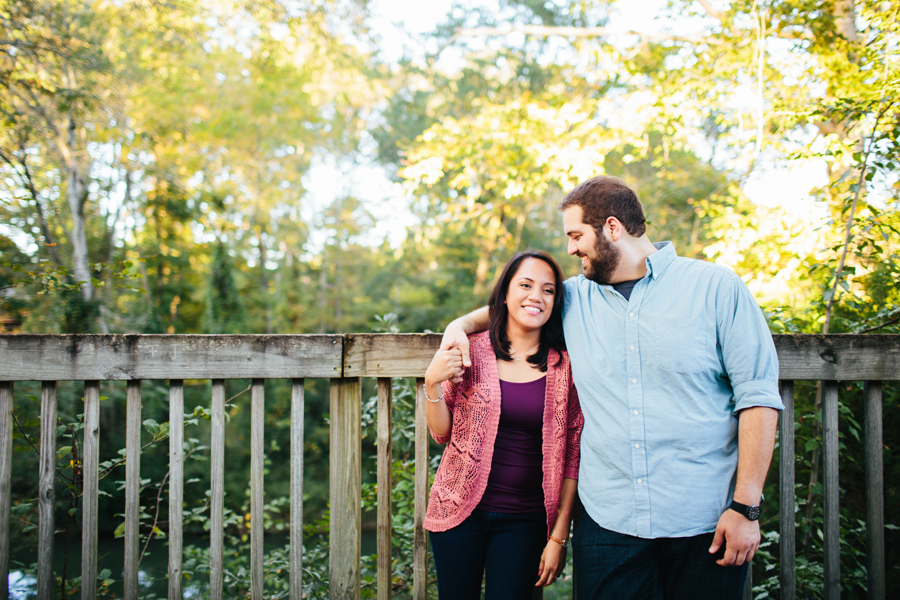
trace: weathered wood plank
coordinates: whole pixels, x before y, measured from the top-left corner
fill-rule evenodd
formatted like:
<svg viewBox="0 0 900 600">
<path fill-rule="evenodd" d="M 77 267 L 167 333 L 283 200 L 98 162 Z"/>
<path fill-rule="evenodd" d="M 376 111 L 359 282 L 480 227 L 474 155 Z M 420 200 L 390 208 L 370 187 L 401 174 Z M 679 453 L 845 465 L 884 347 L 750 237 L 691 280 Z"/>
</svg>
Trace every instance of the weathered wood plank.
<svg viewBox="0 0 900 600">
<path fill-rule="evenodd" d="M 224 570 L 224 475 L 225 463 L 224 459 L 225 441 L 225 381 L 219 379 L 212 382 L 211 399 L 211 427 L 210 462 L 211 475 L 210 522 L 210 600 L 223 600 Z"/>
<path fill-rule="evenodd" d="M 422 377 L 439 345 L 441 336 L 437 334 L 346 334 L 344 341 L 344 357 L 343 372 L 345 376 L 382 377 Z"/>
<path fill-rule="evenodd" d="M 753 565 L 751 561 L 748 565 L 748 569 L 745 581 L 743 593 L 743 600 L 753 600 L 752 592 L 753 580 Z"/>
<path fill-rule="evenodd" d="M 885 548 L 884 527 L 884 482 L 883 459 L 882 383 L 869 381 L 865 385 L 865 423 L 867 514 L 867 549 L 868 599 L 873 600 L 884 600 L 886 596 Z"/>
<path fill-rule="evenodd" d="M 99 407 L 100 398 L 98 381 L 86 381 L 84 399 L 83 466 L 82 529 L 82 600 L 95 600 L 97 593 L 98 537 L 99 516 L 98 511 L 99 485 L 99 446 L 100 442 Z"/>
<path fill-rule="evenodd" d="M 290 529 L 290 561 L 291 565 L 290 582 L 290 594 L 291 600 L 303 600 L 302 585 L 303 533 L 303 483 L 304 461 L 303 457 L 304 441 L 304 379 L 293 379 L 291 387 L 291 465 L 290 486 L 291 490 Z"/>
<path fill-rule="evenodd" d="M 840 556 L 839 501 L 840 497 L 839 480 L 839 440 L 838 431 L 839 425 L 838 388 L 836 383 L 827 381 L 823 384 L 822 414 L 823 422 L 824 470 L 824 583 L 826 600 L 839 600 L 841 594 L 840 579 Z"/>
<path fill-rule="evenodd" d="M 428 596 L 427 533 L 424 527 L 424 519 L 427 508 L 428 492 L 428 440 L 429 436 L 425 412 L 424 378 L 416 378 L 415 432 L 415 468 L 414 491 L 414 558 L 413 569 L 414 575 L 413 596 L 414 600 L 427 600 Z"/>
<path fill-rule="evenodd" d="M 793 381 L 780 381 L 781 398 L 785 408 L 780 416 L 779 429 L 779 489 L 780 543 L 780 579 L 782 600 L 796 600 L 796 535 L 794 507 L 795 503 L 795 448 L 794 425 L 794 404 Z"/>
<path fill-rule="evenodd" d="M 8 582 L 10 551 L 10 526 L 11 492 L 12 454 L 13 449 L 12 440 L 13 424 L 12 415 L 14 404 L 14 382 L 0 381 L 0 600 L 8 600 Z"/>
<path fill-rule="evenodd" d="M 900 380 L 900 335 L 805 335 L 773 335 L 779 358 L 780 378 L 791 380 Z M 344 374 L 352 376 L 379 377 L 417 377 L 423 374 L 439 346 L 441 336 L 437 334 L 345 334 Z"/>
<path fill-rule="evenodd" d="M 5 380 L 106 380 L 334 377 L 341 375 L 341 335 L 0 335 L 0 370 Z"/>
<path fill-rule="evenodd" d="M 54 486 L 56 457 L 56 433 L 57 421 L 56 382 L 43 382 L 41 392 L 40 455 L 38 488 L 39 492 L 38 508 L 39 516 L 38 543 L 38 600 L 49 600 L 52 596 L 54 541 L 54 516 L 55 494 Z"/>
<path fill-rule="evenodd" d="M 329 599 L 334 600 L 359 600 L 361 591 L 361 382 L 359 378 L 331 379 L 330 398 L 330 503 L 329 566 L 330 580 Z"/>
<path fill-rule="evenodd" d="M 263 379 L 253 379 L 251 386 L 251 439 L 250 486 L 251 518 L 250 522 L 251 532 L 251 600 L 263 600 L 263 568 L 264 554 L 263 549 L 264 527 L 263 517 L 264 495 L 264 459 L 265 455 L 264 442 L 265 393 Z"/>
<path fill-rule="evenodd" d="M 0 335 L 0 370 L 6 380 L 80 380 L 262 378 L 332 377 L 339 376 L 404 377 L 422 375 L 439 345 L 440 336 L 436 334 L 345 334 L 346 352 L 342 359 L 342 335 Z M 900 335 L 840 335 L 773 335 L 778 352 L 781 379 L 828 380 L 900 380 Z"/>
<path fill-rule="evenodd" d="M 168 600 L 177 600 L 182 598 L 183 520 L 184 405 L 183 381 L 179 379 L 171 379 L 169 386 L 169 514 L 168 596 Z"/>
<path fill-rule="evenodd" d="M 141 381 L 127 381 L 126 394 L 126 483 L 125 496 L 124 584 L 125 600 L 139 600 L 138 578 L 139 562 L 139 518 L 140 502 L 139 498 L 140 484 L 141 430 Z"/>
<path fill-rule="evenodd" d="M 773 335 L 779 359 L 779 375 L 781 379 L 804 380 L 893 380 L 900 380 L 900 335 L 853 335 L 840 334 L 836 335 Z"/>
<path fill-rule="evenodd" d="M 390 600 L 392 593 L 392 471 L 392 379 L 379 377 L 377 385 L 377 505 L 377 596 L 378 600 Z"/>
</svg>

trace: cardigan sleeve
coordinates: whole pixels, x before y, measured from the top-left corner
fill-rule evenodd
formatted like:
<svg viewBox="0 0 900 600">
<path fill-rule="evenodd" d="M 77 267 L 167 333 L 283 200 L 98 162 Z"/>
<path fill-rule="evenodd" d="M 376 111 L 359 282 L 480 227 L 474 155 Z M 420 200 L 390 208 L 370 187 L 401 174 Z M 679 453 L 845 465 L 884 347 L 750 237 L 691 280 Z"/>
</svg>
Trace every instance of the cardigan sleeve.
<svg viewBox="0 0 900 600">
<path fill-rule="evenodd" d="M 578 479 L 578 474 L 580 459 L 580 447 L 581 433 L 584 422 L 584 418 L 581 409 L 576 389 L 571 374 L 571 368 L 569 365 L 568 370 L 569 391 L 567 416 L 568 415 L 566 447 L 566 453 L 564 478 Z"/>
<path fill-rule="evenodd" d="M 444 381 L 442 384 L 442 389 L 445 401 L 451 414 L 451 431 L 444 435 L 437 435 L 429 426 L 429 433 L 436 443 L 441 444 L 446 444 L 450 440 L 452 432 L 452 422 L 455 404 L 460 386 L 449 381 Z"/>
</svg>

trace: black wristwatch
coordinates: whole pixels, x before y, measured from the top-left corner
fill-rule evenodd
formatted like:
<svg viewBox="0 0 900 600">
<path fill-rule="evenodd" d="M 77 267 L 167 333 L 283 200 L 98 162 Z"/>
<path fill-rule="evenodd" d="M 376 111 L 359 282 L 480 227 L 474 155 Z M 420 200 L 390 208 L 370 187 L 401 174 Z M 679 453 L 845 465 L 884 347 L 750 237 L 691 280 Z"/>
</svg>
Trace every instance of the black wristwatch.
<svg viewBox="0 0 900 600">
<path fill-rule="evenodd" d="M 757 521 L 760 516 L 760 509 L 759 505 L 747 505 L 732 501 L 729 508 L 745 516 L 749 521 Z"/>
</svg>

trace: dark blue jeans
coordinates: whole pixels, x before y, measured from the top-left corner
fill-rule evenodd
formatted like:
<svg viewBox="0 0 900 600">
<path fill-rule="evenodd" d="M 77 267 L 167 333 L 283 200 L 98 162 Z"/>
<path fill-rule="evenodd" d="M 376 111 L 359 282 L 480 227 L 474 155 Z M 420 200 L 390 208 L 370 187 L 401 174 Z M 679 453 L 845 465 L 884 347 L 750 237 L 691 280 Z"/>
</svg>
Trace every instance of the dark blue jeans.
<svg viewBox="0 0 900 600">
<path fill-rule="evenodd" d="M 580 522 L 573 536 L 573 561 L 577 599 L 582 600 L 741 600 L 748 567 L 747 563 L 739 567 L 721 567 L 714 562 L 724 556 L 724 545 L 715 556 L 708 553 L 714 533 L 682 538 L 643 539 L 610 531 L 597 525 L 586 512 L 582 510 Z"/>
<path fill-rule="evenodd" d="M 485 585 L 485 600 L 526 600 L 530 598 L 537 580 L 540 558 L 546 543 L 547 526 L 545 513 L 514 514 L 487 512 L 476 509 L 465 521 L 450 530 L 429 533 L 437 578 L 439 600 L 477 600 L 480 596 L 483 575 Z"/>
</svg>

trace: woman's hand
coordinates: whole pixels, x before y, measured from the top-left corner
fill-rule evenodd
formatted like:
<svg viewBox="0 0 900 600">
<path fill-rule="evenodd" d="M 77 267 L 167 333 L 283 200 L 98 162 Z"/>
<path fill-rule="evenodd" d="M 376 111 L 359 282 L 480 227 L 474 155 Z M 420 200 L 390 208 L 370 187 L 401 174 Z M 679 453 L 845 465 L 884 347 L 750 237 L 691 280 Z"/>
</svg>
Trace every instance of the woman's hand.
<svg viewBox="0 0 900 600">
<path fill-rule="evenodd" d="M 425 383 L 429 391 L 429 396 L 435 398 L 438 396 L 431 396 L 431 392 L 433 388 L 443 382 L 449 380 L 454 383 L 459 383 L 462 379 L 464 371 L 461 351 L 458 346 L 455 339 L 451 339 L 442 345 L 435 355 L 425 374 Z"/>
<path fill-rule="evenodd" d="M 562 571 L 565 564 L 566 554 L 566 550 L 561 544 L 549 539 L 541 556 L 538 574 L 538 580 L 534 587 L 544 587 L 554 583 Z"/>
<path fill-rule="evenodd" d="M 441 383 L 450 379 L 455 383 L 462 381 L 463 372 L 461 351 L 456 345 L 455 340 L 449 340 L 438 350 L 425 374 L 424 382 L 426 394 L 430 401 L 425 402 L 425 412 L 428 425 L 434 435 L 441 437 L 449 435 L 452 427 L 452 415 L 446 403 L 442 398 Z"/>
</svg>

